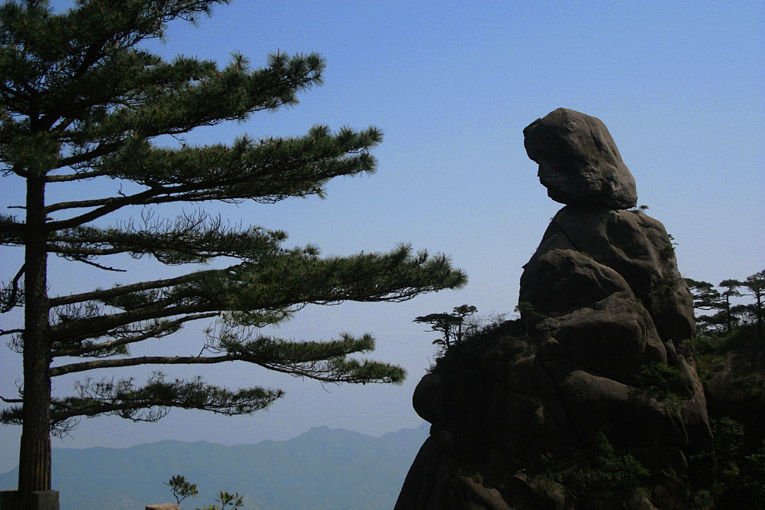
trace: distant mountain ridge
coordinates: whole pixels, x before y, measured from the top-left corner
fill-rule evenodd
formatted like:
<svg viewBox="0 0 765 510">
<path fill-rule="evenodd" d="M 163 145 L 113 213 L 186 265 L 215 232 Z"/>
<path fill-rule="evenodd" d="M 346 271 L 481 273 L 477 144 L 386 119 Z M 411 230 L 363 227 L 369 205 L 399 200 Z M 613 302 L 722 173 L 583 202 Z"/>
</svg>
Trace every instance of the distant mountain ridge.
<svg viewBox="0 0 765 510">
<path fill-rule="evenodd" d="M 145 505 L 175 501 L 165 484 L 173 474 L 182 474 L 199 488 L 199 496 L 183 501 L 182 508 L 193 509 L 213 502 L 219 489 L 244 495 L 246 510 L 389 510 L 393 507 L 407 472 L 418 450 L 428 435 L 428 429 L 424 425 L 416 429 L 407 429 L 373 437 L 350 431 L 318 427 L 288 441 L 266 441 L 250 445 L 227 446 L 206 442 L 191 443 L 169 440 L 126 448 L 54 449 L 53 488 L 61 492 L 61 510 L 130 510 L 143 509 Z M 16 469 L 0 475 L 0 489 L 15 489 L 18 475 Z"/>
</svg>

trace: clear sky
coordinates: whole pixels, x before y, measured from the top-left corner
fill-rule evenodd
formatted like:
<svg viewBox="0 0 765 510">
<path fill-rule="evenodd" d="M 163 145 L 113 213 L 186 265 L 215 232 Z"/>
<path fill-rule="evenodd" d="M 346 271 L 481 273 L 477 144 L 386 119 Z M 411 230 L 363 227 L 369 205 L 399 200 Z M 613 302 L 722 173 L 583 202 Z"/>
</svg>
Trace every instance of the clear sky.
<svg viewBox="0 0 765 510">
<path fill-rule="evenodd" d="M 372 357 L 406 366 L 409 376 L 403 386 L 334 386 L 285 377 L 244 366 L 205 367 L 205 379 L 234 387 L 258 384 L 286 389 L 287 395 L 267 411 L 244 417 L 225 418 L 197 412 L 174 411 L 158 424 L 137 424 L 111 417 L 87 420 L 54 447 L 124 446 L 163 439 L 202 440 L 232 444 L 291 438 L 318 424 L 376 435 L 423 423 L 411 408 L 411 394 L 432 360 L 434 335 L 411 321 L 417 315 L 445 311 L 465 303 L 477 306 L 480 315 L 513 314 L 522 266 L 533 253 L 551 217 L 561 206 L 548 198 L 523 147 L 522 128 L 561 105 L 599 117 L 607 125 L 637 182 L 640 203 L 675 236 L 680 271 L 687 277 L 714 282 L 745 277 L 765 268 L 765 233 L 763 227 L 765 147 L 765 35 L 765 4 L 759 1 L 700 2 L 532 1 L 239 1 L 220 7 L 197 27 L 173 24 L 164 44 L 151 45 L 168 59 L 179 53 L 227 62 L 234 50 L 245 54 L 254 66 L 264 65 L 268 53 L 320 52 L 328 62 L 323 86 L 306 92 L 296 107 L 193 133 L 186 142 L 200 144 L 230 140 L 245 133 L 253 137 L 302 135 L 314 124 L 363 128 L 373 124 L 385 132 L 385 140 L 375 152 L 380 165 L 376 175 L 331 182 L 327 199 L 292 200 L 276 205 L 205 206 L 232 221 L 288 231 L 288 245 L 317 244 L 325 255 L 387 250 L 404 241 L 419 249 L 448 254 L 471 278 L 466 289 L 424 296 L 403 304 L 353 304 L 304 310 L 274 334 L 297 339 L 331 339 L 341 332 L 374 334 L 379 345 Z M 127 276 L 95 273 L 51 258 L 51 295 L 175 273 L 145 261 L 124 260 Z M 12 396 L 21 373 L 21 357 L 0 346 L 0 394 Z M 173 339 L 145 347 L 151 352 L 198 353 L 198 328 L 189 328 Z M 16 466 L 20 427 L 0 427 L 0 472 Z M 1 208 L 23 201 L 21 184 L 4 178 L 0 199 Z M 0 277 L 9 278 L 17 271 L 21 254 L 5 250 L 0 263 Z M 55 380 L 55 390 L 68 394 L 74 379 Z M 115 192 L 117 182 L 93 183 L 102 194 Z M 112 373 L 144 379 L 150 370 L 133 371 Z M 196 370 L 165 371 L 171 375 L 194 375 Z M 171 217 L 179 210 L 156 210 Z"/>
</svg>

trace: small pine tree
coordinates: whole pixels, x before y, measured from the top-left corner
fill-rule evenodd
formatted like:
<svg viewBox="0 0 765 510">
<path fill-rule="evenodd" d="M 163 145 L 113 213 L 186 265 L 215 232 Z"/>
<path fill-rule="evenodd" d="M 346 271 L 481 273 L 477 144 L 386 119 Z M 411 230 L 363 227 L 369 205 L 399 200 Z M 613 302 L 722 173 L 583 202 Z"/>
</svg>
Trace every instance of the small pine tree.
<svg viewBox="0 0 765 510">
<path fill-rule="evenodd" d="M 749 291 L 748 294 L 754 298 L 754 302 L 746 306 L 745 311 L 754 321 L 756 325 L 758 337 L 761 339 L 763 338 L 763 324 L 765 321 L 765 269 L 746 278 L 742 283 L 742 287 L 745 287 Z"/>
<path fill-rule="evenodd" d="M 741 296 L 741 292 L 737 289 L 743 285 L 740 281 L 732 279 L 725 279 L 717 285 L 725 290 L 721 291 L 722 303 L 721 310 L 724 321 L 726 334 L 730 334 L 734 329 L 737 324 L 736 314 L 736 310 L 732 303 L 732 298 Z"/>
<path fill-rule="evenodd" d="M 185 499 L 189 497 L 195 497 L 198 493 L 197 485 L 189 482 L 186 479 L 183 475 L 173 475 L 168 482 L 165 483 L 171 490 L 173 496 L 178 504 L 179 504 Z"/>
<path fill-rule="evenodd" d="M 475 306 L 465 304 L 454 308 L 452 313 L 435 313 L 416 317 L 413 322 L 431 324 L 431 330 L 441 333 L 442 337 L 433 341 L 433 344 L 441 345 L 444 350 L 448 350 L 454 343 L 461 343 L 466 332 L 466 319 L 478 310 Z"/>
</svg>

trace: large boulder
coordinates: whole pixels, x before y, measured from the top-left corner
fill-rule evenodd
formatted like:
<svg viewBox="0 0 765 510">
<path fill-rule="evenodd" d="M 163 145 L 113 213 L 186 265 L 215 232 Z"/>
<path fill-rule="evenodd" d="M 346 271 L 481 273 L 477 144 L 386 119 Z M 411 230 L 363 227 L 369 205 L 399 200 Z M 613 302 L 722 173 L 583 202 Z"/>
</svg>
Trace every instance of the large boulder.
<svg viewBox="0 0 765 510">
<path fill-rule="evenodd" d="M 703 388 L 685 341 L 695 337 L 691 294 L 678 270 L 672 243 L 662 224 L 640 211 L 621 210 L 635 204 L 634 182 L 606 128 L 596 118 L 561 108 L 525 129 L 528 154 L 540 164 L 540 178 L 553 198 L 569 204 L 556 214 L 522 274 L 519 301 L 521 319 L 501 324 L 450 348 L 418 386 L 414 395 L 414 409 L 433 425 L 430 436 L 409 472 L 395 510 L 449 509 L 468 510 L 615 508 L 646 509 L 677 509 L 694 507 L 698 489 L 712 478 L 714 470 L 713 443 Z"/>
<path fill-rule="evenodd" d="M 678 269 L 672 241 L 661 222 L 639 211 L 617 211 L 599 208 L 567 206 L 561 209 L 552 220 L 534 256 L 526 267 L 533 265 L 538 258 L 555 249 L 566 249 L 573 250 L 588 258 L 602 268 L 610 268 L 621 276 L 639 301 L 650 313 L 663 339 L 679 341 L 692 338 L 694 331 L 693 303 L 689 290 Z M 521 279 L 521 302 L 530 299 L 526 294 L 532 287 L 539 288 L 545 286 L 530 283 L 539 276 L 535 270 L 525 271 Z M 556 305 L 547 300 L 543 306 L 548 308 Z"/>
<path fill-rule="evenodd" d="M 581 344 L 578 350 L 549 337 L 542 348 L 527 336 L 527 321 L 509 321 L 451 348 L 416 388 L 414 409 L 432 423 L 431 432 L 406 477 L 395 510 L 506 510 L 515 509 L 641 508 L 690 509 L 696 488 L 687 480 L 692 479 L 702 488 L 710 478 L 712 444 L 704 397 L 691 362 L 676 354 L 671 380 L 641 380 L 657 362 L 645 363 L 629 385 L 621 373 L 605 375 L 598 368 L 611 368 L 601 360 L 589 361 Z M 609 354 L 609 344 L 596 342 L 593 353 L 605 360 Z M 623 356 L 618 352 L 612 353 L 618 366 Z"/>
<path fill-rule="evenodd" d="M 548 190 L 548 195 L 554 200 L 565 204 L 596 205 L 614 209 L 627 209 L 636 205 L 637 197 L 635 180 L 622 159 L 618 149 L 605 125 L 597 118 L 570 109 L 560 108 L 535 121 L 524 129 L 524 143 L 529 157 L 539 164 L 539 180 Z"/>
</svg>

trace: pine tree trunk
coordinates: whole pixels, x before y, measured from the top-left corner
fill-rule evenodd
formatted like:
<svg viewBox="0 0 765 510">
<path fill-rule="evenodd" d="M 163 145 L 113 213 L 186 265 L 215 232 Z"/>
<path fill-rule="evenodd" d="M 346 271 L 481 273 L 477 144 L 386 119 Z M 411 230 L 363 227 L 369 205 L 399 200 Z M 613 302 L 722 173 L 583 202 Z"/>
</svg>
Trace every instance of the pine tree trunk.
<svg viewBox="0 0 765 510">
<path fill-rule="evenodd" d="M 20 452 L 19 489 L 22 500 L 22 508 L 28 508 L 30 492 L 50 490 L 51 483 L 50 409 L 51 391 L 49 368 L 51 358 L 48 338 L 49 326 L 49 309 L 46 284 L 47 265 L 45 215 L 44 178 L 30 176 L 27 180 L 27 220 L 25 234 L 25 292 L 23 350 L 24 385 L 23 390 L 23 428 Z"/>
<path fill-rule="evenodd" d="M 26 432 L 22 434 L 21 442 L 20 477 L 19 487 L 21 492 L 26 493 L 45 490 L 50 490 L 51 486 L 50 472 L 51 470 L 51 443 L 49 438 L 27 437 L 30 436 Z M 22 474 L 21 469 L 25 470 Z M 22 482 L 25 482 L 26 488 Z"/>
</svg>

